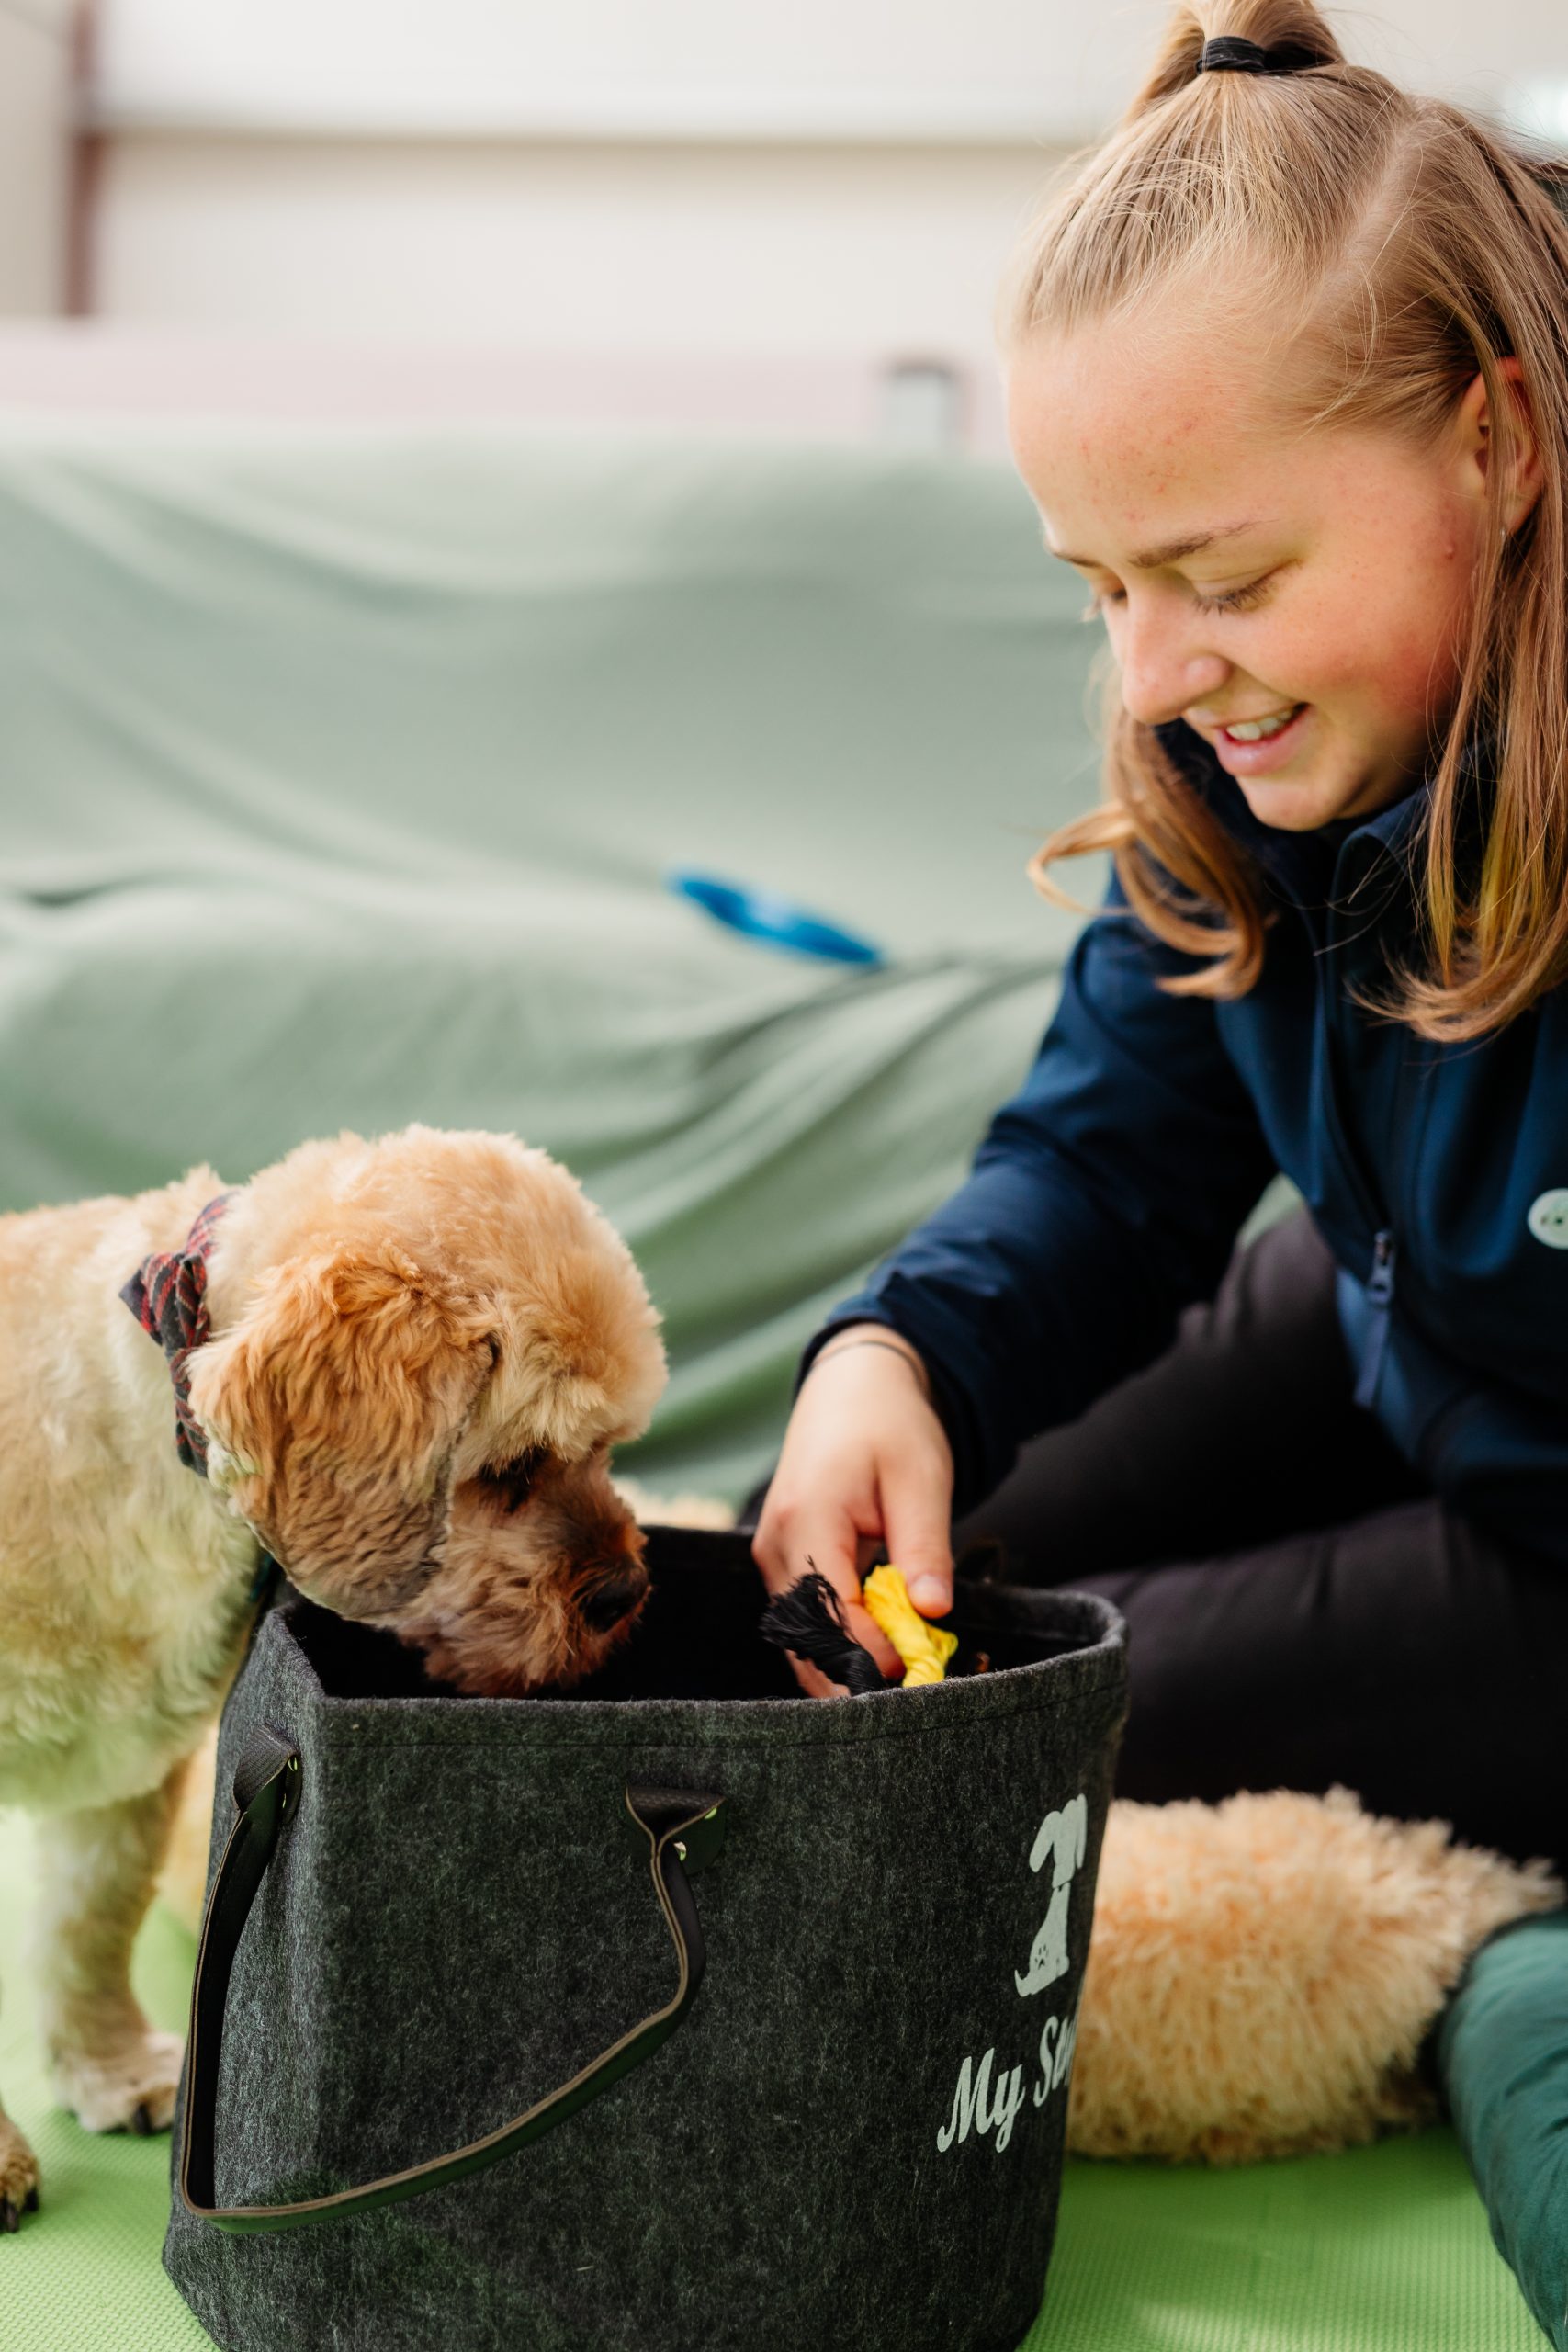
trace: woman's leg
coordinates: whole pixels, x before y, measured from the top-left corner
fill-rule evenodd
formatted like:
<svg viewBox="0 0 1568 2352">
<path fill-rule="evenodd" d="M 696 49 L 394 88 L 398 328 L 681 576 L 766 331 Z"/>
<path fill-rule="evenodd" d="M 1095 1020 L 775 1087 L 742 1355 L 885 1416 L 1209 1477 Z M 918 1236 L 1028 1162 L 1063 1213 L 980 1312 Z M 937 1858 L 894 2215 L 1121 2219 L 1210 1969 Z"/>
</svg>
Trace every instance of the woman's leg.
<svg viewBox="0 0 1568 2352">
<path fill-rule="evenodd" d="M 1099 1401 L 1078 1422 L 1033 1442 L 1000 1489 L 954 1529 L 955 1549 L 999 1538 L 1014 1581 L 1069 1584 L 1110 1597 L 1127 1616 L 1133 1705 L 1117 1781 L 1120 1794 L 1156 1802 L 1283 1786 L 1317 1792 L 1341 1781 L 1380 1814 L 1450 1819 L 1461 1836 L 1519 1857 L 1568 1855 L 1568 1718 L 1557 1686 L 1568 1643 L 1568 1577 L 1508 1553 L 1427 1492 L 1351 1396 L 1352 1378 L 1334 1308 L 1332 1260 L 1303 1216 L 1272 1228 L 1234 1260 L 1213 1306 L 1190 1310 L 1168 1355 Z"/>
<path fill-rule="evenodd" d="M 1251 1550 L 1079 1579 L 1117 1604 L 1128 1621 L 1132 1708 L 1116 1782 L 1119 1794 L 1153 1803 L 1282 1787 L 1317 1792 L 1342 1782 L 1376 1814 L 1450 1820 L 1460 1837 L 1517 1857 L 1568 1861 L 1568 1713 L 1561 1701 L 1561 1661 L 1568 1653 L 1568 1582 L 1556 1566 L 1509 1555 L 1472 1525 L 1432 1498 Z"/>
<path fill-rule="evenodd" d="M 1371 1417 L 1352 1403 L 1353 1378 L 1335 1306 L 1333 1260 L 1304 1211 L 1286 1219 L 1235 1253 L 1213 1302 L 1189 1309 L 1167 1354 L 1098 1400 L 1077 1422 L 1049 1431 L 1024 1447 L 1010 1477 L 954 1529 L 955 1548 L 996 1539 L 1007 1547 L 1006 1575 L 1013 1581 L 1078 1584 L 1094 1573 L 1227 1551 L 1309 1527 L 1333 1524 L 1420 1495 L 1426 1491 Z"/>
</svg>

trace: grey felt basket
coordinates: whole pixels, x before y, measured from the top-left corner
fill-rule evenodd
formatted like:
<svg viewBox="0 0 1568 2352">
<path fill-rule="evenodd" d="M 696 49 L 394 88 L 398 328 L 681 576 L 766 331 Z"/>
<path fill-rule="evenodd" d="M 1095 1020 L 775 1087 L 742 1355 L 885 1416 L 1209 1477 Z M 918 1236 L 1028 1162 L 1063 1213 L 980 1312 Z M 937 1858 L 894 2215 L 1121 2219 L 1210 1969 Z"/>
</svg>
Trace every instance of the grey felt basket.
<svg viewBox="0 0 1568 2352">
<path fill-rule="evenodd" d="M 164 2259 L 191 2309 L 228 2352 L 1013 2352 L 1037 2316 L 1054 2233 L 1075 2021 L 1127 1680 L 1122 1621 L 1096 1597 L 961 1580 L 953 1621 L 963 1644 L 945 1683 L 822 1702 L 800 1697 L 786 1661 L 755 1634 L 763 1596 L 745 1537 L 652 1531 L 653 1594 L 629 1644 L 604 1674 L 563 1697 L 491 1702 L 443 1693 L 396 1643 L 286 1597 L 265 1615 L 224 1713 L 209 1906 L 175 2143 L 175 2194 Z"/>
</svg>

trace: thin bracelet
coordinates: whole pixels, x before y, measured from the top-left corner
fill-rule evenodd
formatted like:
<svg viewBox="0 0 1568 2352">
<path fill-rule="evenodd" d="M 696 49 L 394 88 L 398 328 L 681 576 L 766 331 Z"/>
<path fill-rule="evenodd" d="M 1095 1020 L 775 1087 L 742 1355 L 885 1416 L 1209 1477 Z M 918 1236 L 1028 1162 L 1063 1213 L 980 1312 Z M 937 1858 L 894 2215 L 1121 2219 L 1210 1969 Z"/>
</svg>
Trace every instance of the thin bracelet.
<svg viewBox="0 0 1568 2352">
<path fill-rule="evenodd" d="M 869 1346 L 879 1348 L 898 1357 L 907 1364 L 914 1375 L 926 1401 L 931 1402 L 929 1380 L 923 1366 L 918 1363 L 908 1350 L 893 1341 L 866 1335 L 846 1340 L 840 1347 L 834 1348 L 829 1340 L 813 1361 L 807 1376 L 831 1354 L 842 1354 L 856 1347 Z"/>
</svg>

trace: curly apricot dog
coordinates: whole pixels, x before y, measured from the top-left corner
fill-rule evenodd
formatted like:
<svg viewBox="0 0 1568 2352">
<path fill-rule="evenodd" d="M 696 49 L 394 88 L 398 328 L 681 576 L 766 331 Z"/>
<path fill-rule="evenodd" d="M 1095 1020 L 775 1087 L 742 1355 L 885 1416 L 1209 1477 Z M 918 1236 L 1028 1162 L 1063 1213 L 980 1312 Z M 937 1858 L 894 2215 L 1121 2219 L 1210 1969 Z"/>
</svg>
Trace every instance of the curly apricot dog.
<svg viewBox="0 0 1568 2352">
<path fill-rule="evenodd" d="M 397 1632 L 458 1688 L 510 1694 L 578 1680 L 626 1636 L 647 1590 L 640 1534 L 608 1476 L 608 1448 L 645 1429 L 666 1376 L 656 1317 L 626 1248 L 564 1169 L 510 1136 L 412 1127 L 384 1138 L 310 1142 L 231 1193 L 205 1166 L 161 1190 L 0 1217 L 0 1802 L 40 1815 L 42 2020 L 56 2090 L 90 2130 L 157 2130 L 172 2120 L 180 2044 L 150 2030 L 129 1988 L 129 1957 L 162 1860 L 183 1776 L 243 1650 L 266 1553 L 321 1606 Z M 0 2231 L 37 2203 L 37 2166 L 26 2143 L 0 2109 Z"/>
</svg>

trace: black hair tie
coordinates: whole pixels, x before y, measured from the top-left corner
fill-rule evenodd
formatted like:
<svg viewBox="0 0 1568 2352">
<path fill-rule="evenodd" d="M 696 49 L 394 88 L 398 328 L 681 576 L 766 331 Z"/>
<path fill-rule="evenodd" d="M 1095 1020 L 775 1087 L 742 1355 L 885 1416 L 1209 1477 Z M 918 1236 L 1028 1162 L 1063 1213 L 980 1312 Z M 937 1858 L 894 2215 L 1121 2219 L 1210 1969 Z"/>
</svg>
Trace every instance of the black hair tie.
<svg viewBox="0 0 1568 2352">
<path fill-rule="evenodd" d="M 1216 37 L 1206 40 L 1197 61 L 1195 72 L 1232 71 L 1251 74 L 1285 74 L 1305 69 L 1321 62 L 1301 44 L 1288 43 L 1268 48 L 1243 37 Z"/>
</svg>

